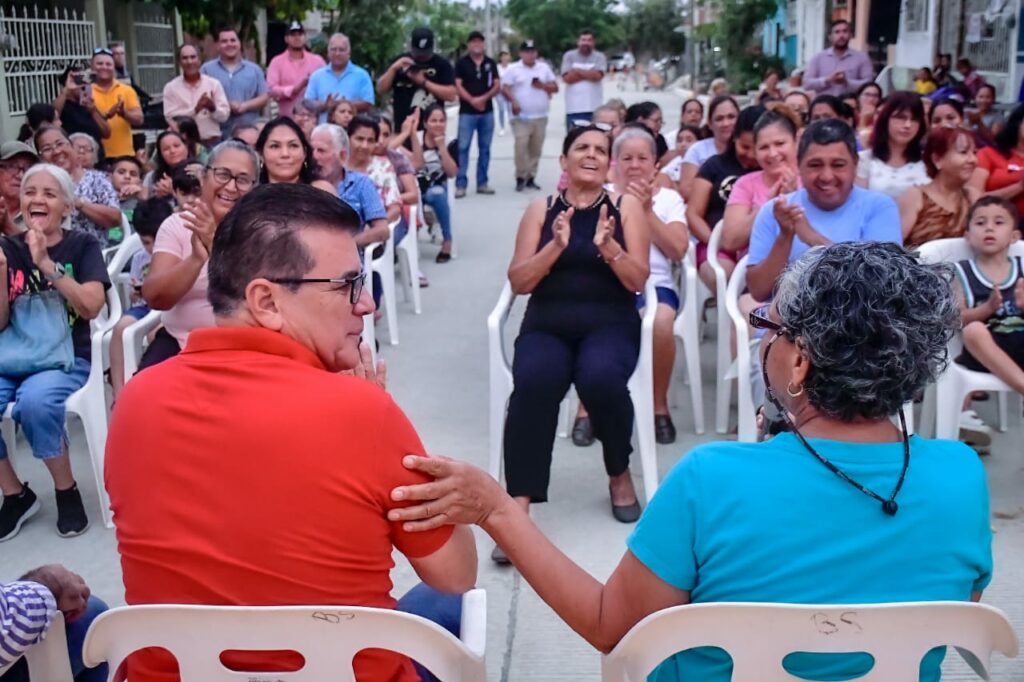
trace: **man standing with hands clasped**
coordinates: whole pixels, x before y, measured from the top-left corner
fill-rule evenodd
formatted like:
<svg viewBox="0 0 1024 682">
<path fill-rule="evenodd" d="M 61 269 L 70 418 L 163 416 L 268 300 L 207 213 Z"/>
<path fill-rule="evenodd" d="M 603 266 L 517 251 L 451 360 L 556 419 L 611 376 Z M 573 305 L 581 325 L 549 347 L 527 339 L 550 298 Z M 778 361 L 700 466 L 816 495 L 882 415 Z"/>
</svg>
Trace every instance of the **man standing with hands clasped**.
<svg viewBox="0 0 1024 682">
<path fill-rule="evenodd" d="M 535 181 L 545 136 L 551 96 L 559 90 L 556 78 L 550 67 L 544 62 L 538 61 L 538 52 L 533 40 L 525 40 L 520 46 L 520 60 L 509 67 L 502 83 L 502 91 L 510 104 L 513 116 L 511 123 L 515 140 L 516 192 L 527 188 L 540 190 Z"/>
<path fill-rule="evenodd" d="M 563 57 L 561 67 L 562 78 L 566 85 L 565 103 L 566 107 L 566 130 L 571 130 L 574 121 L 590 122 L 594 111 L 603 103 L 603 79 L 608 67 L 605 55 L 595 49 L 595 37 L 592 31 L 585 30 L 580 33 L 577 44 L 577 49 L 566 52 Z"/>
<path fill-rule="evenodd" d="M 229 26 L 217 30 L 217 37 L 219 54 L 217 58 L 204 63 L 200 70 L 203 74 L 214 78 L 220 82 L 229 101 L 230 115 L 221 127 L 223 138 L 229 138 L 237 125 L 255 123 L 269 98 L 264 73 L 260 66 L 242 57 L 242 48 L 237 31 Z"/>
<path fill-rule="evenodd" d="M 494 190 L 488 186 L 488 170 L 491 144 L 494 130 L 493 99 L 499 92 L 500 82 L 496 62 L 485 54 L 486 45 L 484 35 L 478 31 L 472 31 L 467 40 L 468 54 L 459 59 L 455 66 L 455 84 L 461 103 L 460 107 L 458 136 L 459 154 L 455 198 L 459 199 L 465 196 L 468 183 L 467 171 L 469 164 L 469 154 L 474 132 L 477 136 L 479 156 L 477 166 L 477 194 L 494 194 Z"/>
<path fill-rule="evenodd" d="M 301 101 L 311 76 L 316 70 L 325 66 L 324 58 L 306 49 L 306 33 L 300 21 L 292 20 L 289 25 L 285 36 L 286 50 L 272 59 L 268 66 L 266 75 L 269 95 L 278 102 L 280 116 L 291 117 L 295 102 Z"/>
<path fill-rule="evenodd" d="M 829 35 L 831 47 L 820 52 L 813 57 L 806 68 L 803 79 L 803 87 L 819 95 L 828 94 L 841 97 L 845 93 L 858 90 L 862 85 L 872 80 L 874 76 L 874 70 L 871 62 L 866 54 L 848 47 L 852 32 L 849 22 L 844 20 L 837 20 L 832 23 Z"/>
<path fill-rule="evenodd" d="M 182 74 L 166 84 L 163 91 L 163 107 L 164 117 L 169 121 L 178 116 L 189 116 L 195 119 L 201 140 L 206 146 L 211 147 L 219 141 L 221 136 L 221 124 L 227 120 L 230 114 L 230 105 L 221 83 L 217 80 L 200 72 L 200 59 L 198 49 L 191 44 L 184 44 L 178 48 L 178 60 Z"/>
</svg>

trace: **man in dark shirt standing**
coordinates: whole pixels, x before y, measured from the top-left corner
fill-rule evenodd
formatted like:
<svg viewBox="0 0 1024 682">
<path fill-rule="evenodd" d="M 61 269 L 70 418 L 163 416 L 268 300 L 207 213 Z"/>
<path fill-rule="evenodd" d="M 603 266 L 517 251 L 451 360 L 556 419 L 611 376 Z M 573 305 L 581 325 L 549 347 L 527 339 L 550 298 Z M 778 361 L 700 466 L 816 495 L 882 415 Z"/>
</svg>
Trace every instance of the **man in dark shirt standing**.
<svg viewBox="0 0 1024 682">
<path fill-rule="evenodd" d="M 457 96 L 452 66 L 447 60 L 434 52 L 434 34 L 429 28 L 421 27 L 412 31 L 409 51 L 394 60 L 377 81 L 377 93 L 383 95 L 393 89 L 393 105 L 395 130 L 400 130 L 403 122 L 413 108 L 423 109 L 437 101 L 454 102 Z"/>
<path fill-rule="evenodd" d="M 60 117 L 61 126 L 69 135 L 80 132 L 90 135 L 101 145 L 104 139 L 110 137 L 111 131 L 108 119 L 97 108 L 91 94 L 90 85 L 86 83 L 83 72 L 77 67 L 68 67 L 61 76 L 62 91 L 52 104 Z"/>
<path fill-rule="evenodd" d="M 459 168 L 456 180 L 456 199 L 464 197 L 468 185 L 467 170 L 469 163 L 469 154 L 474 132 L 477 136 L 479 156 L 477 166 L 477 194 L 494 194 L 494 190 L 488 186 L 488 170 L 491 144 L 494 128 L 494 121 L 492 101 L 501 88 L 496 62 L 485 54 L 486 45 L 484 35 L 478 31 L 472 31 L 467 40 L 468 54 L 459 59 L 455 67 L 455 85 L 461 102 L 458 128 Z"/>
</svg>

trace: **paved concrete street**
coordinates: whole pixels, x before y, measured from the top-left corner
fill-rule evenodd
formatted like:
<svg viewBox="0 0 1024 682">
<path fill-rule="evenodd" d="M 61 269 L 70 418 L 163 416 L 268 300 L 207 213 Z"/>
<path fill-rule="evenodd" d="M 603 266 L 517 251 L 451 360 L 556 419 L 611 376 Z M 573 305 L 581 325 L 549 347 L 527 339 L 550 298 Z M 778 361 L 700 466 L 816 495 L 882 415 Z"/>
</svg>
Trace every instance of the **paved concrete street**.
<svg viewBox="0 0 1024 682">
<path fill-rule="evenodd" d="M 494 138 L 490 183 L 498 195 L 488 197 L 476 195 L 472 184 L 467 198 L 453 202 L 457 258 L 444 266 L 434 264 L 436 246 L 421 242 L 421 266 L 431 283 L 423 292 L 423 315 L 414 316 L 408 303 L 399 304 L 401 345 L 381 347 L 389 366 L 390 390 L 409 416 L 430 451 L 486 466 L 488 397 L 486 318 L 502 288 L 518 221 L 528 201 L 543 193 L 514 193 L 513 148 L 511 133 Z M 597 680 L 599 654 L 565 626 L 512 569 L 495 567 L 488 558 L 493 544 L 479 533 L 480 585 L 488 590 L 488 678 L 496 681 Z M 42 465 L 32 459 L 22 440 L 14 463 L 40 494 L 44 509 L 13 541 L 0 545 L 0 579 L 10 579 L 42 563 L 61 562 L 82 574 L 97 593 L 113 605 L 123 604 L 123 590 L 114 534 L 100 525 L 93 478 L 79 423 L 71 424 L 73 463 L 94 526 L 83 536 L 65 541 L 56 536 L 52 485 Z M 605 579 L 620 560 L 631 527 L 614 522 L 609 511 L 607 485 L 598 444 L 582 450 L 559 438 L 555 448 L 550 503 L 535 506 L 535 519 L 553 541 L 598 578 Z M 1010 432 L 998 435 L 986 463 L 990 476 L 995 537 L 995 578 L 983 600 L 1007 611 L 1024 637 L 1024 449 L 1020 444 L 1024 436 L 1018 400 L 1011 400 Z M 689 398 L 680 391 L 673 417 L 681 435 L 676 445 L 659 447 L 659 467 L 662 477 L 691 446 L 721 437 L 714 434 L 714 329 L 703 347 L 703 374 L 707 435 L 695 437 Z M 550 119 L 539 183 L 553 189 L 559 173 L 558 158 L 564 129 L 561 94 L 557 95 Z M 992 679 L 1007 682 L 1024 680 L 1024 657 L 1012 662 L 996 655 Z M 649 97 L 663 104 L 667 130 L 674 127 L 681 99 L 673 93 L 657 93 Z M 414 575 L 399 556 L 395 579 L 397 595 L 414 584 Z M 947 680 L 975 679 L 952 652 L 947 659 Z M 622 96 L 630 103 L 647 97 L 638 92 L 619 93 L 611 82 L 605 84 L 605 96 Z M 995 400 L 976 404 L 982 417 L 995 424 Z M 518 328 L 517 318 L 510 326 L 510 335 Z M 633 468 L 639 486 L 639 464 Z"/>
</svg>

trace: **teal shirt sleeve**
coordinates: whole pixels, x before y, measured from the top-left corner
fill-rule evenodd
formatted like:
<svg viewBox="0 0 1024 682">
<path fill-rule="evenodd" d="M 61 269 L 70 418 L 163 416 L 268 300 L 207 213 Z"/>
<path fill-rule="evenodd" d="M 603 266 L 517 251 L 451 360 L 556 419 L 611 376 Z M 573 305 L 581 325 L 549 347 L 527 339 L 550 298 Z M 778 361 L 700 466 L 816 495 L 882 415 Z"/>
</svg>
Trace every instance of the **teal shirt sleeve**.
<svg viewBox="0 0 1024 682">
<path fill-rule="evenodd" d="M 678 589 L 690 591 L 695 587 L 698 574 L 698 566 L 694 547 L 697 537 L 697 530 L 700 484 L 698 474 L 699 455 L 694 451 L 683 457 L 658 488 L 654 497 L 644 512 L 635 529 L 627 540 L 627 546 L 634 556 L 663 581 Z"/>
</svg>

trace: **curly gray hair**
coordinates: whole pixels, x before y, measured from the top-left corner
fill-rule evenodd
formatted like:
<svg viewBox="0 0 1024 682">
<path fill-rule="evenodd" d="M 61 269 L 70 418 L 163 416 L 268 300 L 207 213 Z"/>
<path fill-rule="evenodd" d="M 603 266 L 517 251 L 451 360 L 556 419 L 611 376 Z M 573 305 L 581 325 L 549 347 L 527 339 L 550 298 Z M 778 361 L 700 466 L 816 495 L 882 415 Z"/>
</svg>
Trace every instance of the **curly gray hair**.
<svg viewBox="0 0 1024 682">
<path fill-rule="evenodd" d="M 947 344 L 959 323 L 959 311 L 951 292 L 952 270 L 947 264 L 924 264 L 898 244 L 879 242 L 847 242 L 812 249 L 786 269 L 779 281 L 775 301 L 782 325 L 809 358 L 812 366 L 804 386 L 811 404 L 829 416 L 844 421 L 885 418 L 897 413 L 901 406 L 938 377 L 948 361 Z"/>
</svg>

